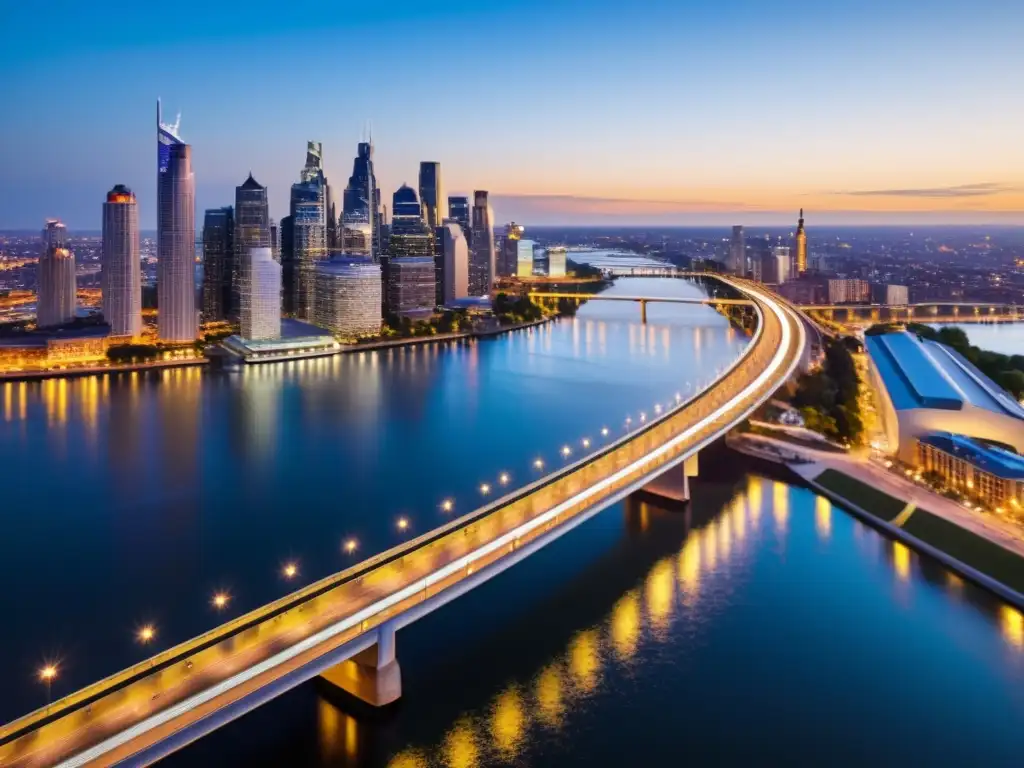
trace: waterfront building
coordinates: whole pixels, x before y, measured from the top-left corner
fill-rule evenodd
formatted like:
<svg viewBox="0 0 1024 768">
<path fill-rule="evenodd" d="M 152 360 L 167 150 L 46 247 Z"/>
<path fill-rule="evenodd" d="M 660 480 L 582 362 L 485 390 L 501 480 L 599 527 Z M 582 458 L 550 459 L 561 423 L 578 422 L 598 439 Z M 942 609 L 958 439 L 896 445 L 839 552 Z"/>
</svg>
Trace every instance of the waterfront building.
<svg viewBox="0 0 1024 768">
<path fill-rule="evenodd" d="M 798 225 L 794 240 L 794 253 L 793 276 L 797 277 L 807 271 L 808 266 L 807 251 L 807 235 L 805 229 L 804 211 L 801 207 L 798 221 Z"/>
<path fill-rule="evenodd" d="M 519 273 L 520 261 L 520 252 L 519 245 L 526 228 L 511 221 L 510 225 L 506 225 L 505 230 L 496 259 L 496 269 L 498 277 L 504 277 L 525 276 Z M 532 255 L 531 257 L 530 275 L 532 275 Z"/>
<path fill-rule="evenodd" d="M 1024 408 L 1009 394 L 953 349 L 934 341 L 923 340 L 911 333 L 902 332 L 865 337 L 869 366 L 869 381 L 874 391 L 877 413 L 890 450 L 906 463 L 914 462 L 917 440 L 924 435 L 936 432 L 948 432 L 1011 446 L 1018 452 L 1024 451 Z"/>
<path fill-rule="evenodd" d="M 315 289 L 317 264 L 328 257 L 326 225 L 324 210 L 324 186 L 318 179 L 293 184 L 291 190 L 291 256 L 293 264 L 294 301 L 293 310 L 296 317 L 306 320 L 312 320 L 315 313 Z"/>
<path fill-rule="evenodd" d="M 380 195 L 376 185 L 373 163 L 373 147 L 370 142 L 359 143 L 353 168 L 353 172 L 344 191 L 341 221 L 340 245 L 345 253 L 354 256 L 364 256 L 379 260 L 381 255 L 380 228 L 382 224 L 380 210 Z"/>
<path fill-rule="evenodd" d="M 732 226 L 732 231 L 729 249 L 729 257 L 727 268 L 734 274 L 742 276 L 747 273 L 747 263 L 744 227 L 740 225 Z"/>
<path fill-rule="evenodd" d="M 228 311 L 231 305 L 231 273 L 234 256 L 234 238 L 235 228 L 233 207 L 228 206 L 209 210 L 205 212 L 202 240 L 203 258 L 202 315 L 205 322 L 225 321 L 229 318 Z"/>
<path fill-rule="evenodd" d="M 870 285 L 867 280 L 845 278 L 847 279 L 830 279 L 828 283 L 828 298 L 830 304 L 867 303 L 870 299 Z"/>
<path fill-rule="evenodd" d="M 406 257 L 433 257 L 434 253 L 433 231 L 427 224 L 423 217 L 423 212 L 416 191 L 404 183 L 394 194 L 393 199 L 392 217 L 388 245 L 388 254 L 391 259 Z"/>
<path fill-rule="evenodd" d="M 102 235 L 102 309 L 104 318 L 114 336 L 140 337 L 142 331 L 141 302 L 142 287 L 141 280 L 140 241 L 136 197 L 125 185 L 116 185 L 107 195 L 103 208 Z"/>
<path fill-rule="evenodd" d="M 66 226 L 58 220 L 52 219 L 46 222 L 42 235 L 43 245 L 37 268 L 37 326 L 41 328 L 58 326 L 71 321 L 75 318 L 77 286 L 75 256 L 66 246 Z"/>
<path fill-rule="evenodd" d="M 198 330 L 195 281 L 195 183 L 191 163 L 191 147 L 183 142 L 179 133 L 179 119 L 172 125 L 162 123 L 160 101 L 157 106 L 158 166 L 157 199 L 157 274 L 158 336 L 161 341 L 173 343 L 190 343 L 195 340 Z"/>
<path fill-rule="evenodd" d="M 457 223 L 462 227 L 467 244 L 471 244 L 471 236 L 472 232 L 471 221 L 471 206 L 468 197 L 462 196 L 449 196 L 448 200 L 449 218 Z"/>
<path fill-rule="evenodd" d="M 548 261 L 547 274 L 550 277 L 565 277 L 567 273 L 567 248 L 560 246 L 555 246 L 547 249 L 547 263 Z"/>
<path fill-rule="evenodd" d="M 419 195 L 423 210 L 423 215 L 429 228 L 433 231 L 448 217 L 447 201 L 444 195 L 440 163 L 436 162 L 425 161 L 420 163 L 419 180 Z"/>
<path fill-rule="evenodd" d="M 471 295 L 478 296 L 489 294 L 495 278 L 495 249 L 493 225 L 493 212 L 489 204 L 488 191 L 477 190 L 474 194 L 474 203 L 472 211 L 471 246 L 469 277 L 469 288 Z"/>
<path fill-rule="evenodd" d="M 909 302 L 909 292 L 907 286 L 891 284 L 876 284 L 871 286 L 872 298 L 871 296 L 872 303 L 893 306 L 906 306 Z"/>
<path fill-rule="evenodd" d="M 443 254 L 443 266 L 441 278 L 442 290 L 442 297 L 441 304 L 446 305 L 469 296 L 468 284 L 469 274 L 469 249 L 462 226 L 458 223 L 450 219 L 441 228 L 441 235 Z"/>
<path fill-rule="evenodd" d="M 357 259 L 342 256 L 321 262 L 316 266 L 315 323 L 342 338 L 351 339 L 380 334 L 382 320 L 382 292 L 381 265 L 368 259 Z"/>
<path fill-rule="evenodd" d="M 241 302 L 241 337 L 247 340 L 268 340 L 280 338 L 281 333 L 281 296 L 282 274 L 281 265 L 273 259 L 272 248 L 251 248 L 242 269 Z"/>
<path fill-rule="evenodd" d="M 920 436 L 916 443 L 916 467 L 941 478 L 951 487 L 994 508 L 1011 507 L 1018 510 L 1024 503 L 1024 456 L 958 434 L 946 433 L 933 433 Z"/>
<path fill-rule="evenodd" d="M 282 312 L 287 318 L 295 315 L 295 296 L 296 292 L 295 281 L 294 244 L 294 236 L 293 217 L 289 214 L 280 220 L 279 240 L 280 244 L 280 259 L 282 266 Z"/>
<path fill-rule="evenodd" d="M 248 254 L 252 248 L 272 248 L 267 188 L 259 184 L 250 173 L 244 183 L 236 188 L 234 216 L 235 230 L 233 248 L 233 256 L 229 276 L 231 287 L 231 300 L 225 310 L 225 316 L 235 320 L 240 316 L 241 302 L 241 273 L 248 259 Z"/>
<path fill-rule="evenodd" d="M 417 319 L 425 319 L 434 313 L 436 306 L 436 275 L 434 258 L 430 257 L 392 257 L 388 260 L 386 272 L 386 305 L 389 312 L 395 315 Z"/>
<path fill-rule="evenodd" d="M 527 239 L 519 239 L 514 241 L 516 251 L 515 268 L 514 274 L 520 278 L 528 278 L 533 276 L 534 270 L 534 257 L 535 241 Z"/>
</svg>

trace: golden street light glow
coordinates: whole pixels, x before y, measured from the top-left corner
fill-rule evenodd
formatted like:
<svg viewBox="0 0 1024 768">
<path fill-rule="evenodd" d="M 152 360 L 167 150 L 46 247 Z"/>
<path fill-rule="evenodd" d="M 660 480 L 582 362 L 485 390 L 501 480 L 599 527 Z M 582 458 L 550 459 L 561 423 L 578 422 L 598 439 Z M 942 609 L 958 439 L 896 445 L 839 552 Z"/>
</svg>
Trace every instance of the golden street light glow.
<svg viewBox="0 0 1024 768">
<path fill-rule="evenodd" d="M 491 491 L 491 487 L 489 483 L 484 483 L 480 485 L 480 492 L 485 495 Z"/>
<path fill-rule="evenodd" d="M 454 507 L 454 503 L 452 499 L 445 499 L 441 504 L 441 509 L 445 512 L 451 512 Z"/>
<path fill-rule="evenodd" d="M 567 445 L 565 445 L 561 450 L 562 455 L 566 457 L 570 456 L 571 454 L 571 448 Z"/>
<path fill-rule="evenodd" d="M 141 627 L 137 632 L 137 640 L 141 643 L 145 644 L 151 641 L 155 636 L 155 628 L 151 625 L 148 624 Z"/>
<path fill-rule="evenodd" d="M 293 562 L 289 562 L 283 567 L 282 572 L 283 576 L 288 579 L 292 579 L 296 576 L 298 572 L 297 565 Z"/>
<path fill-rule="evenodd" d="M 502 472 L 499 476 L 499 482 L 503 485 L 507 485 L 510 480 L 510 475 L 506 472 Z"/>
<path fill-rule="evenodd" d="M 218 592 L 213 596 L 212 601 L 213 606 L 218 609 L 223 609 L 228 603 L 230 599 L 229 595 L 222 592 Z"/>
<path fill-rule="evenodd" d="M 540 470 L 544 468 L 544 463 L 542 459 L 539 458 L 534 461 L 534 467 L 539 470 Z"/>
<path fill-rule="evenodd" d="M 39 679 L 48 683 L 56 678 L 58 671 L 57 666 L 53 664 L 48 664 L 39 670 Z"/>
<path fill-rule="evenodd" d="M 351 539 L 346 540 L 343 546 L 344 551 L 349 554 L 351 554 L 355 551 L 357 547 L 357 543 L 355 539 Z"/>
<path fill-rule="evenodd" d="M 400 517 L 397 522 L 397 526 L 400 531 L 404 531 L 408 528 L 409 524 L 408 520 L 404 517 Z"/>
</svg>

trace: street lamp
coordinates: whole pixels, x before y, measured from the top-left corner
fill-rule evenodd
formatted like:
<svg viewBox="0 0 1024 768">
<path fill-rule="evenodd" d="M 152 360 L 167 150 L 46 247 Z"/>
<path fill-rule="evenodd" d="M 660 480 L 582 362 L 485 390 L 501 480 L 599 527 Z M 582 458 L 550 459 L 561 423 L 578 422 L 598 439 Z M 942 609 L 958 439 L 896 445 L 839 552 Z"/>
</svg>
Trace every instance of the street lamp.
<svg viewBox="0 0 1024 768">
<path fill-rule="evenodd" d="M 585 438 L 581 440 L 582 444 L 582 445 L 585 449 L 590 447 L 590 440 L 589 438 Z"/>
<path fill-rule="evenodd" d="M 39 678 L 46 684 L 47 692 L 47 705 L 49 705 L 51 701 L 51 689 L 52 681 L 56 678 L 58 671 L 56 664 L 46 664 L 39 672 Z"/>
<path fill-rule="evenodd" d="M 291 579 L 295 577 L 298 572 L 297 568 L 297 564 L 293 562 L 287 562 L 282 569 L 282 575 L 287 579 Z"/>
<path fill-rule="evenodd" d="M 147 624 L 138 629 L 136 636 L 137 641 L 143 644 L 147 644 L 155 638 L 155 629 L 152 624 Z"/>
<path fill-rule="evenodd" d="M 510 480 L 510 475 L 506 472 L 502 472 L 499 476 L 499 482 L 503 485 L 507 485 Z"/>
<path fill-rule="evenodd" d="M 480 491 L 483 495 L 487 495 L 491 490 L 490 484 L 486 483 L 482 483 L 480 486 Z"/>
<path fill-rule="evenodd" d="M 357 547 L 357 543 L 355 539 L 351 538 L 346 540 L 343 546 L 344 551 L 348 554 L 353 554 Z"/>
<path fill-rule="evenodd" d="M 225 608 L 230 600 L 230 596 L 224 592 L 217 592 L 212 599 L 212 604 L 217 610 L 221 610 Z"/>
<path fill-rule="evenodd" d="M 606 438 L 609 434 L 609 430 L 606 426 L 601 429 L 601 435 Z"/>
<path fill-rule="evenodd" d="M 400 517 L 397 522 L 397 526 L 400 531 L 404 531 L 408 529 L 409 523 L 406 517 Z"/>
<path fill-rule="evenodd" d="M 544 461 L 539 458 L 534 461 L 534 467 L 538 470 L 542 470 L 544 467 Z"/>
<path fill-rule="evenodd" d="M 454 503 L 452 499 L 445 499 L 441 505 L 441 509 L 445 512 L 451 512 L 454 507 Z"/>
<path fill-rule="evenodd" d="M 565 445 L 561 450 L 562 456 L 567 457 L 571 455 L 571 448 L 567 445 Z"/>
</svg>

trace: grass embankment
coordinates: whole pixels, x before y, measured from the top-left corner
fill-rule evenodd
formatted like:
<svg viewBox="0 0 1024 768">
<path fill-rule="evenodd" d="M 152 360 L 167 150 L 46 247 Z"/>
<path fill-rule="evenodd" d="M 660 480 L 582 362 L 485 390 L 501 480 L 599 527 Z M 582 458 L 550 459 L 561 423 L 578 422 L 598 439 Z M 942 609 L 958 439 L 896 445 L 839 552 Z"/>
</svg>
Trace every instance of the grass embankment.
<svg viewBox="0 0 1024 768">
<path fill-rule="evenodd" d="M 1024 595 L 1024 558 L 985 538 L 923 509 L 917 508 L 901 528 L 909 535 L 943 552 L 962 563 Z M 835 470 L 829 469 L 815 479 L 816 483 L 885 522 L 892 522 L 906 506 L 905 502 Z"/>
</svg>

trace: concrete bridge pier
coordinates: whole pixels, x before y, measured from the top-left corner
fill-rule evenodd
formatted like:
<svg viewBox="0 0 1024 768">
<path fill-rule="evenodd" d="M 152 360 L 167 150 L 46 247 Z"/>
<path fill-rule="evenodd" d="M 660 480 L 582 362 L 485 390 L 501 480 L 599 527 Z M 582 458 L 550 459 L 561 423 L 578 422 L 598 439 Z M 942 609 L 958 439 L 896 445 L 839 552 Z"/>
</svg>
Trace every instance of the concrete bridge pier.
<svg viewBox="0 0 1024 768">
<path fill-rule="evenodd" d="M 695 454 L 683 461 L 682 466 L 677 466 L 667 471 L 653 480 L 643 487 L 642 491 L 647 494 L 659 497 L 678 504 L 686 504 L 690 499 L 689 478 L 698 476 L 699 463 L 698 458 L 699 454 Z"/>
<path fill-rule="evenodd" d="M 640 300 L 641 316 L 641 324 L 647 324 L 647 301 L 644 300 Z"/>
<path fill-rule="evenodd" d="M 393 703 L 401 697 L 401 675 L 395 649 L 395 627 L 390 621 L 378 627 L 376 644 L 345 661 L 323 672 L 320 678 L 371 707 L 383 707 Z"/>
</svg>

